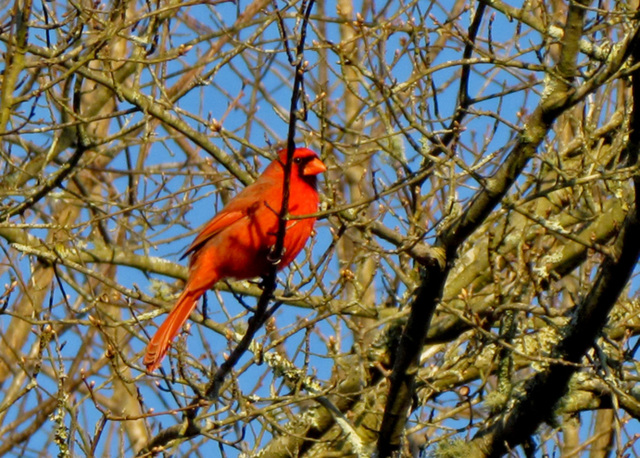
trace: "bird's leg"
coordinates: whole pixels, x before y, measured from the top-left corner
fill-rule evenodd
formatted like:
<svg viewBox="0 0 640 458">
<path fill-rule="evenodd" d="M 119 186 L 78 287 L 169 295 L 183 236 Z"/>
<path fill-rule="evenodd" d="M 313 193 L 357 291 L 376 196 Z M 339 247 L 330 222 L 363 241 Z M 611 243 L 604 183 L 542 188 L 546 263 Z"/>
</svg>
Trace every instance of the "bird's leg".
<svg viewBox="0 0 640 458">
<path fill-rule="evenodd" d="M 284 256 L 286 251 L 286 247 L 283 247 L 282 252 L 280 256 L 276 256 L 274 252 L 275 250 L 275 245 L 270 248 L 268 255 L 267 253 L 267 261 L 271 263 L 272 265 L 276 266 L 281 263 L 282 259 Z"/>
</svg>

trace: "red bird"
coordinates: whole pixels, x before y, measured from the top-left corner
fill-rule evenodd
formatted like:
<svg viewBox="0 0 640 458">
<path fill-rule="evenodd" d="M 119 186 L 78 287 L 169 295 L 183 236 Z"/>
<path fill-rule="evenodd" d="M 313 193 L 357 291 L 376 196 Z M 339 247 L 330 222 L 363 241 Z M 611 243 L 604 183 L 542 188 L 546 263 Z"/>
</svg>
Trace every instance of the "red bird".
<svg viewBox="0 0 640 458">
<path fill-rule="evenodd" d="M 269 258 L 276 241 L 283 192 L 284 172 L 287 150 L 280 150 L 277 157 L 253 183 L 236 195 L 206 226 L 193 242 L 185 254 L 191 254 L 188 279 L 184 289 L 172 311 L 147 346 L 144 363 L 150 372 L 158 368 L 171 343 L 195 307 L 200 297 L 218 281 L 226 278 L 247 279 L 266 275 L 272 263 Z M 318 211 L 317 176 L 327 168 L 314 152 L 306 148 L 297 148 L 294 152 L 290 182 L 289 215 L 308 215 Z M 313 229 L 315 217 L 287 221 L 282 259 L 276 268 L 281 269 L 290 264 L 305 245 Z"/>
</svg>

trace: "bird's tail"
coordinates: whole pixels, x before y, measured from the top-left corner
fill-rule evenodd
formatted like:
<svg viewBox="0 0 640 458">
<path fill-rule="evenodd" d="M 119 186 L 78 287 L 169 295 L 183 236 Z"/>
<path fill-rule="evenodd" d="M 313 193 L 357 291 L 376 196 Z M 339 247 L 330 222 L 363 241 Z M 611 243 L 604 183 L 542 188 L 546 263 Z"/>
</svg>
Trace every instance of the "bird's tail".
<svg viewBox="0 0 640 458">
<path fill-rule="evenodd" d="M 182 293 L 173 309 L 150 341 L 147 347 L 143 362 L 148 371 L 153 371 L 159 367 L 171 343 L 178 333 L 183 325 L 186 321 L 195 307 L 198 300 L 203 294 L 202 290 L 194 290 L 187 285 Z"/>
</svg>

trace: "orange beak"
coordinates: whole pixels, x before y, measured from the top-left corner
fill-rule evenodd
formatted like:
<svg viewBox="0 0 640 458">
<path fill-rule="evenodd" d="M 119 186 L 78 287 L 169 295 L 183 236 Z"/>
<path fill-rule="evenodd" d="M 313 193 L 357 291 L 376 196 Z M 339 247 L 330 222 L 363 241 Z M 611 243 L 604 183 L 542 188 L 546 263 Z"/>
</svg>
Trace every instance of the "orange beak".
<svg viewBox="0 0 640 458">
<path fill-rule="evenodd" d="M 315 157 L 305 164 L 304 165 L 302 173 L 305 176 L 310 176 L 317 175 L 326 171 L 327 169 L 323 162 L 319 158 Z"/>
</svg>

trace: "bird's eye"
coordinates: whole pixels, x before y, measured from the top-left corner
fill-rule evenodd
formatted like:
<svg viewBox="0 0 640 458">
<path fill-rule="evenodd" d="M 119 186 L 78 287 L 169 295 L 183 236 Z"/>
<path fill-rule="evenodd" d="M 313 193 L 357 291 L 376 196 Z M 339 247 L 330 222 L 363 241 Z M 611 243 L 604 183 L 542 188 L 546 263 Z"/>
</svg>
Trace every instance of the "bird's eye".
<svg viewBox="0 0 640 458">
<path fill-rule="evenodd" d="M 301 163 L 301 158 L 297 157 L 298 158 L 294 158 L 293 161 L 293 162 L 297 164 Z"/>
</svg>

